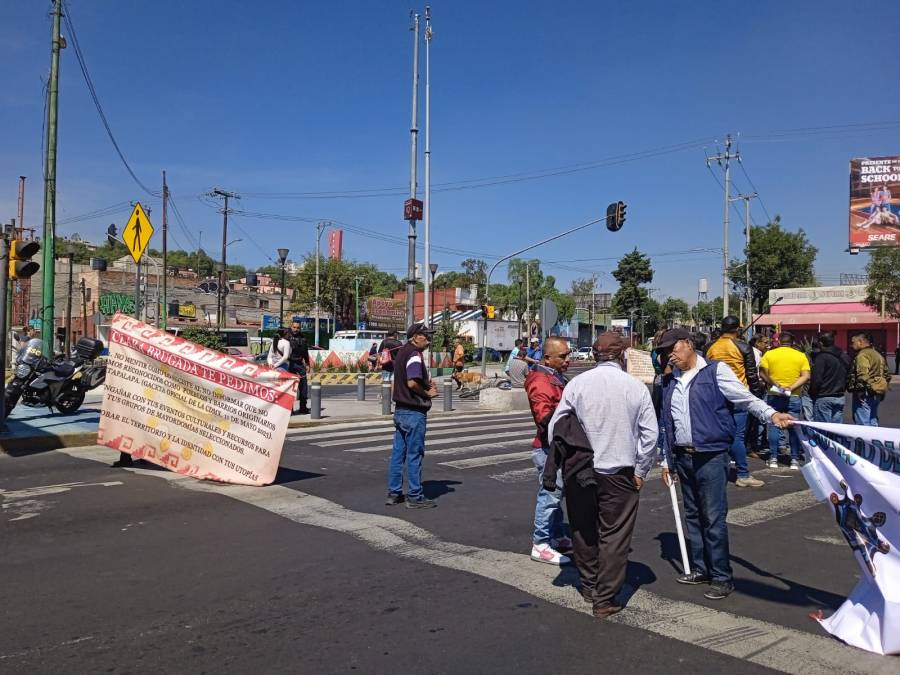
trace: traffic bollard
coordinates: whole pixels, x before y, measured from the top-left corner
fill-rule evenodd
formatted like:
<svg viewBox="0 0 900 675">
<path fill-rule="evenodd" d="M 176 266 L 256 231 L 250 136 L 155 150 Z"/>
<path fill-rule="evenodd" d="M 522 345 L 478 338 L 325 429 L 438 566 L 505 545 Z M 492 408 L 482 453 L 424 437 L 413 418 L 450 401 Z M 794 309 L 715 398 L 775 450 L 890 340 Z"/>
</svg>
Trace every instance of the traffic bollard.
<svg viewBox="0 0 900 675">
<path fill-rule="evenodd" d="M 310 419 L 315 420 L 321 419 L 321 410 L 322 388 L 321 383 L 315 382 L 310 385 Z"/>
<path fill-rule="evenodd" d="M 443 412 L 452 412 L 453 382 L 450 378 L 445 378 L 443 384 L 444 391 L 443 394 Z"/>
<path fill-rule="evenodd" d="M 381 395 L 382 407 L 381 411 L 383 415 L 390 415 L 392 412 L 392 390 L 391 383 L 387 382 L 383 382 L 381 386 Z"/>
<path fill-rule="evenodd" d="M 357 401 L 365 401 L 366 391 L 366 375 L 361 373 L 357 375 Z"/>
</svg>

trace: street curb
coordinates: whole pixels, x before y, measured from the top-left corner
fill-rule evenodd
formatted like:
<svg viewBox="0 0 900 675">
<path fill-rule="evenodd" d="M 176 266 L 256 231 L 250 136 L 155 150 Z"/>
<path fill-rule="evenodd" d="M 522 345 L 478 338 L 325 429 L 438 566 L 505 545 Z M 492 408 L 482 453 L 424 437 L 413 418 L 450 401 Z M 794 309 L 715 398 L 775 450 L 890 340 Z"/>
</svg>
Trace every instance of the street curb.
<svg viewBox="0 0 900 675">
<path fill-rule="evenodd" d="M 97 445 L 97 431 L 91 432 L 78 432 L 62 434 L 47 434 L 6 438 L 0 438 L 0 455 L 4 454 L 17 457 L 65 448 Z"/>
</svg>

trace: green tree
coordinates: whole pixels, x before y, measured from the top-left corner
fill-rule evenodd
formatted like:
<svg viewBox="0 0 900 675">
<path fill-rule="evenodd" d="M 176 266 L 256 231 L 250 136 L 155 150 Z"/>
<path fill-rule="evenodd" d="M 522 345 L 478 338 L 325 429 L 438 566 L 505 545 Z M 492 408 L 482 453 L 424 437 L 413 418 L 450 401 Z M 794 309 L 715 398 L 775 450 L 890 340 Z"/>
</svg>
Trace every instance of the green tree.
<svg viewBox="0 0 900 675">
<path fill-rule="evenodd" d="M 682 324 L 690 319 L 690 308 L 687 302 L 679 298 L 670 297 L 665 300 L 661 307 L 662 318 L 666 327 L 671 327 L 677 324 Z"/>
<path fill-rule="evenodd" d="M 215 330 L 204 328 L 188 328 L 181 333 L 181 336 L 190 341 L 207 348 L 216 350 L 223 351 L 225 347 L 225 343 L 221 335 Z"/>
<path fill-rule="evenodd" d="M 870 259 L 866 267 L 868 278 L 865 303 L 879 313 L 884 306 L 886 312 L 892 317 L 900 318 L 900 248 L 891 247 L 872 250 Z"/>
<path fill-rule="evenodd" d="M 750 247 L 744 250 L 745 260 L 749 258 L 751 298 L 756 311 L 761 312 L 766 308 L 770 290 L 776 288 L 791 288 L 807 286 L 815 284 L 814 266 L 817 250 L 808 240 L 802 228 L 795 232 L 789 232 L 782 227 L 779 215 L 772 222 L 764 226 L 751 227 Z M 746 297 L 746 262 L 741 260 L 732 260 L 729 269 L 729 277 L 734 291 L 741 297 Z"/>
<path fill-rule="evenodd" d="M 650 299 L 649 291 L 641 286 L 652 282 L 654 274 L 649 257 L 641 252 L 636 247 L 633 251 L 628 253 L 619 260 L 617 267 L 613 272 L 613 276 L 619 283 L 619 288 L 614 295 L 612 301 L 612 309 L 614 313 L 622 316 L 629 315 L 632 310 L 642 311 Z"/>
</svg>

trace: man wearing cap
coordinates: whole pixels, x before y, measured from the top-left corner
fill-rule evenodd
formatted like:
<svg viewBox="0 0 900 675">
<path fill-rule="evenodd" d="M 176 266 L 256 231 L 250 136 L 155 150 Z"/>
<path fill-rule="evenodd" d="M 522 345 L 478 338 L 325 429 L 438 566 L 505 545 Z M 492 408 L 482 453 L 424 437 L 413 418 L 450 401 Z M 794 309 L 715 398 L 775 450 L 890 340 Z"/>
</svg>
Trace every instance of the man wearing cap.
<svg viewBox="0 0 900 675">
<path fill-rule="evenodd" d="M 684 584 L 711 584 L 704 597 L 715 600 L 726 598 L 734 589 L 729 554 L 726 489 L 729 466 L 728 452 L 734 441 L 735 425 L 732 413 L 735 408 L 747 410 L 763 422 L 769 421 L 781 428 L 787 427 L 793 419 L 789 414 L 776 412 L 772 407 L 752 394 L 725 363 L 707 360 L 696 353 L 691 333 L 684 329 L 677 328 L 666 331 L 657 348 L 674 366 L 672 373 L 664 377 L 661 420 L 664 430 L 664 457 L 663 480 L 668 482 L 675 470 L 681 483 L 691 564 L 691 574 L 683 574 L 675 580 Z"/>
<path fill-rule="evenodd" d="M 395 429 L 392 453 L 389 466 L 387 505 L 396 505 L 404 501 L 403 488 L 403 473 L 405 465 L 407 471 L 408 493 L 406 500 L 406 508 L 430 508 L 436 506 L 435 502 L 424 497 L 422 482 L 422 466 L 425 449 L 425 440 L 427 412 L 431 407 L 431 400 L 438 395 L 437 388 L 431 379 L 423 360 L 422 353 L 430 344 L 434 331 L 422 323 L 414 323 L 407 331 L 408 342 L 399 349 L 394 360 L 394 376 L 393 399 L 395 403 L 394 423 Z"/>
<path fill-rule="evenodd" d="M 739 320 L 736 316 L 730 315 L 723 318 L 721 322 L 721 335 L 706 351 L 706 359 L 722 362 L 729 366 L 737 378 L 752 393 L 758 397 L 761 393 L 757 367 L 752 347 L 739 338 Z M 736 487 L 761 487 L 766 484 L 750 475 L 747 458 L 747 449 L 745 441 L 748 423 L 748 414 L 746 410 L 736 409 L 732 412 L 735 428 L 734 440 L 729 452 L 736 465 Z"/>
<path fill-rule="evenodd" d="M 538 471 L 538 489 L 535 512 L 531 558 L 536 561 L 556 565 L 564 565 L 572 562 L 564 553 L 571 549 L 572 543 L 563 533 L 563 512 L 560 503 L 562 496 L 562 483 L 558 473 L 554 471 L 554 481 L 550 489 L 543 486 L 543 473 L 550 451 L 548 436 L 548 426 L 559 403 L 564 389 L 568 381 L 564 374 L 569 365 L 569 345 L 565 340 L 550 337 L 546 340 L 542 362 L 529 372 L 524 369 L 527 374 L 524 383 L 537 432 L 532 444 L 533 451 L 532 459 Z M 526 365 L 523 359 L 517 359 L 512 365 L 521 367 Z"/>
<path fill-rule="evenodd" d="M 543 356 L 540 340 L 536 337 L 532 337 L 528 348 L 526 352 L 526 360 L 529 364 L 529 369 L 534 370 L 540 363 Z"/>
<path fill-rule="evenodd" d="M 560 403 L 550 423 L 549 438 L 554 439 L 554 430 L 578 421 L 593 455 L 592 462 L 579 471 L 571 470 L 565 479 L 566 504 L 573 533 L 573 550 L 583 598 L 592 603 L 594 617 L 605 618 L 623 609 L 615 599 L 625 580 L 628 554 L 637 514 L 639 492 L 656 456 L 658 436 L 658 427 L 651 397 L 646 386 L 625 372 L 626 341 L 618 333 L 606 332 L 593 344 L 593 354 L 598 363 L 594 369 L 575 378 L 566 386 Z M 544 479 L 549 478 L 545 468 Z"/>
</svg>

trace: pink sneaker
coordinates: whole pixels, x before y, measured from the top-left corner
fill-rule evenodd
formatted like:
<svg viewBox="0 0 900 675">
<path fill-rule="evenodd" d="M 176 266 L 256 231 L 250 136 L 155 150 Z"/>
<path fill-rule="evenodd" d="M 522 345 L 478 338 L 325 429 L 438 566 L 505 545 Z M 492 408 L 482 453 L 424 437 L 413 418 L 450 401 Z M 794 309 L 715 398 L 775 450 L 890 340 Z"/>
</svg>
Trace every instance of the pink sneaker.
<svg viewBox="0 0 900 675">
<path fill-rule="evenodd" d="M 549 544 L 538 544 L 533 546 L 531 556 L 532 560 L 557 566 L 570 564 L 571 560 L 566 556 L 553 549 Z"/>
</svg>

